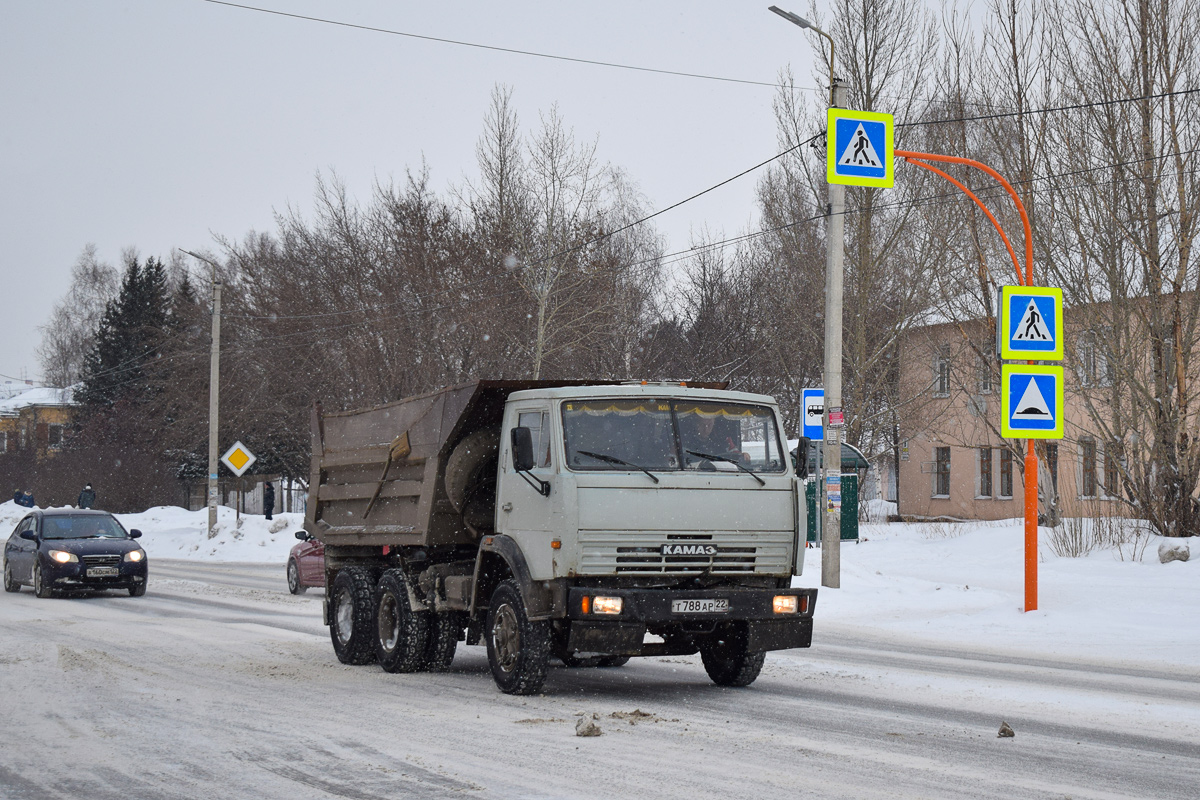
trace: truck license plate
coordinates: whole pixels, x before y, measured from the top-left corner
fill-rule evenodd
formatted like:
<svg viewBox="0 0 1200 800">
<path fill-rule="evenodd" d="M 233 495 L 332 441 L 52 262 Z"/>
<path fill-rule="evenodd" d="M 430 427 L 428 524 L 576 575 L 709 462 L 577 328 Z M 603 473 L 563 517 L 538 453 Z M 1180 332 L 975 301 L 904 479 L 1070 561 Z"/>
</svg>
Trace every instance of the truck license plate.
<svg viewBox="0 0 1200 800">
<path fill-rule="evenodd" d="M 713 613 L 728 612 L 730 602 L 726 599 L 683 599 L 672 601 L 672 613 Z"/>
<path fill-rule="evenodd" d="M 95 567 L 87 569 L 87 577 L 112 577 L 118 575 L 118 567 Z"/>
</svg>

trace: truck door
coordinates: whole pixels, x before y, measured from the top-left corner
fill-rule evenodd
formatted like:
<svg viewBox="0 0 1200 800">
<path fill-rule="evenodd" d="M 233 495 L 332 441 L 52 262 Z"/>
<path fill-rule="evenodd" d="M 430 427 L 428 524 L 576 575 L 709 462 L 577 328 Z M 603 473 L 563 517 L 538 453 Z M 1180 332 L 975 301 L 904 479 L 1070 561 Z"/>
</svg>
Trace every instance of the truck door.
<svg viewBox="0 0 1200 800">
<path fill-rule="evenodd" d="M 553 426 L 549 403 L 528 404 L 512 409 L 502 441 L 501 472 L 497 501 L 497 531 L 510 536 L 517 541 L 526 557 L 534 579 L 549 579 L 553 571 L 550 542 L 559 530 L 562 513 L 562 499 L 555 461 Z M 550 496 L 542 495 L 513 470 L 511 432 L 514 427 L 529 428 L 534 445 L 535 465 L 529 476 L 550 483 Z"/>
</svg>

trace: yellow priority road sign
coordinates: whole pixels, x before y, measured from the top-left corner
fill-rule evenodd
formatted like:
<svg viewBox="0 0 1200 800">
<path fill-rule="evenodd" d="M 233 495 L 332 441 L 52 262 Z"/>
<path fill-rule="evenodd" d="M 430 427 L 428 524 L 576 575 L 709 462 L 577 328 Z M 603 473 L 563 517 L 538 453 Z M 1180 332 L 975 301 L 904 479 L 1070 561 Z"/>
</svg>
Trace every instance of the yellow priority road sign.
<svg viewBox="0 0 1200 800">
<path fill-rule="evenodd" d="M 239 441 L 238 441 L 221 457 L 221 461 L 238 477 L 242 476 L 255 462 L 257 458 L 254 454 Z"/>
<path fill-rule="evenodd" d="M 836 184 L 889 188 L 894 185 L 894 154 L 893 115 L 836 108 L 829 108 L 827 118 L 827 183 Z"/>
</svg>

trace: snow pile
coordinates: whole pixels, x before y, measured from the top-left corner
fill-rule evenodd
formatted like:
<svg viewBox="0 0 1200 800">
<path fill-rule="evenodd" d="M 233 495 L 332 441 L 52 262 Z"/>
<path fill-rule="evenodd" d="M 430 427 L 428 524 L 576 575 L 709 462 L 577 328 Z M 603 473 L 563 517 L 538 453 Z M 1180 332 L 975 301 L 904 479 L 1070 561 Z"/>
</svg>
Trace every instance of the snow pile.
<svg viewBox="0 0 1200 800">
<path fill-rule="evenodd" d="M 144 535 L 139 541 L 151 558 L 166 558 L 232 562 L 285 563 L 291 548 L 297 543 L 295 532 L 303 529 L 303 515 L 298 513 L 278 514 L 269 522 L 261 515 L 241 514 L 240 523 L 234 509 L 218 507 L 217 535 L 210 539 L 207 533 L 208 510 L 188 511 L 181 507 L 154 507 L 138 514 L 119 514 L 115 515 L 127 530 L 138 529 Z M 8 500 L 0 505 L 0 530 L 5 539 L 28 510 Z"/>
<path fill-rule="evenodd" d="M 1160 564 L 1154 554 L 1161 537 L 1152 537 L 1136 561 L 1128 548 L 1099 548 L 1080 558 L 1058 558 L 1049 544 L 1053 531 L 1039 529 L 1038 609 L 1024 614 L 1024 537 L 1022 519 L 995 522 L 862 524 L 859 543 L 841 543 L 841 589 L 820 588 L 817 602 L 814 646 L 819 645 L 821 628 L 906 639 L 967 645 L 1003 654 L 1024 653 L 1058 654 L 1079 659 L 1159 661 L 1200 667 L 1200 627 L 1184 621 L 1200 607 L 1200 570 L 1194 561 Z M 804 575 L 794 579 L 794 585 L 821 587 L 821 549 L 808 549 Z"/>
</svg>

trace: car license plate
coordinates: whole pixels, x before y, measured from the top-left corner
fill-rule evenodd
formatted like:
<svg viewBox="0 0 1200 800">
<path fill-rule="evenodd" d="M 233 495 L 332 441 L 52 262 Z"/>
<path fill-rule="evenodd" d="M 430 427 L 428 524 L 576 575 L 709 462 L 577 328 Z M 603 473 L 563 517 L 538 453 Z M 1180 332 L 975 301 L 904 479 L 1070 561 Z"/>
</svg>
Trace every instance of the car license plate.
<svg viewBox="0 0 1200 800">
<path fill-rule="evenodd" d="M 94 567 L 87 569 L 87 577 L 113 577 L 118 575 L 118 567 Z"/>
<path fill-rule="evenodd" d="M 684 599 L 672 601 L 672 613 L 678 614 L 695 613 L 720 613 L 729 611 L 729 601 L 725 599 Z"/>
</svg>

